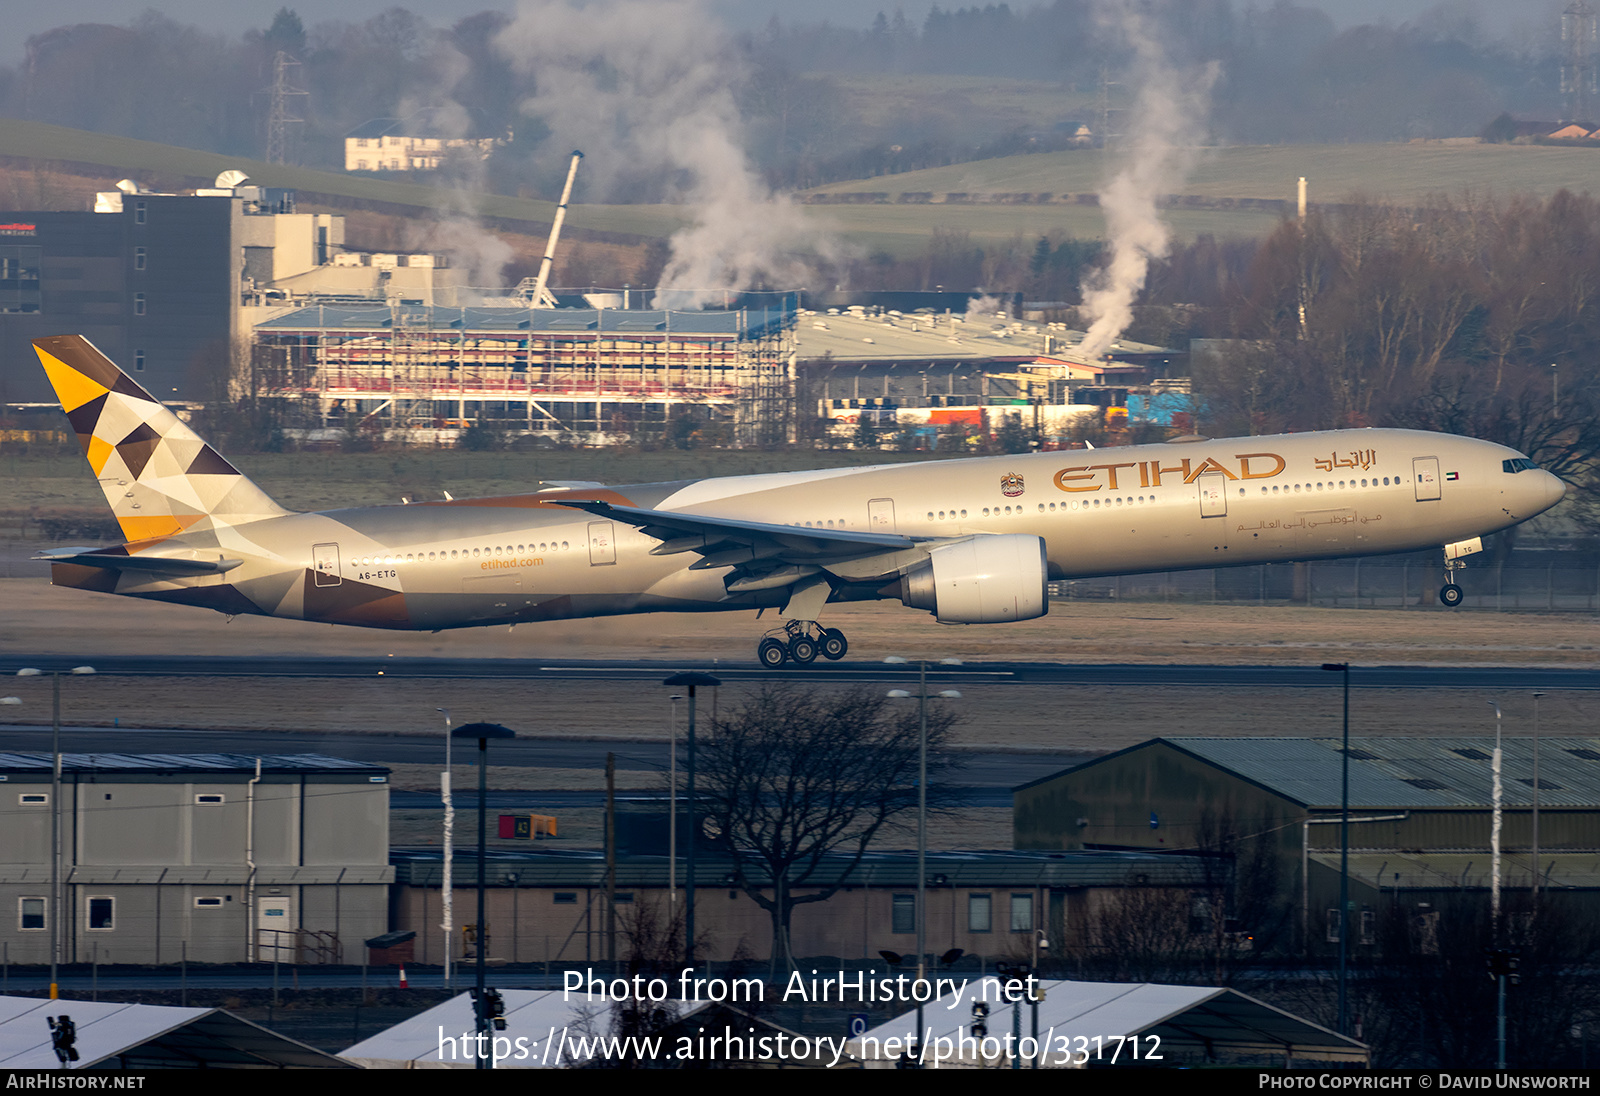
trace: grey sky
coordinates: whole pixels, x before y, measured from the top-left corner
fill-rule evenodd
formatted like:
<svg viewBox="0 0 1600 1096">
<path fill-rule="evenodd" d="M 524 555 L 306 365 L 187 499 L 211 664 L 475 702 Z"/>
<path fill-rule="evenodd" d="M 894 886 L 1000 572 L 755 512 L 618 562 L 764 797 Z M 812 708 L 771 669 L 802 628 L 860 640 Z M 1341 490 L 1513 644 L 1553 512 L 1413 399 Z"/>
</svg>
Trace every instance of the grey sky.
<svg viewBox="0 0 1600 1096">
<path fill-rule="evenodd" d="M 327 20 L 360 21 L 396 5 L 396 0 L 57 0 L 42 5 L 9 0 L 6 7 L 9 45 L 0 47 L 0 63 L 13 64 L 22 58 L 24 42 L 30 36 L 55 27 L 86 22 L 125 24 L 152 8 L 177 21 L 236 36 L 251 27 L 264 28 L 280 6 L 290 6 L 308 26 Z M 1481 3 L 1465 0 L 1311 0 L 1344 26 L 1367 22 L 1406 23 L 1434 10 L 1466 11 L 1491 33 L 1516 35 L 1519 29 L 1555 24 L 1565 0 L 1530 0 L 1520 3 Z M 742 28 L 762 27 L 774 13 L 785 21 L 812 22 L 825 20 L 842 25 L 867 25 L 878 11 L 902 8 L 911 19 L 920 22 L 934 0 L 711 0 L 732 25 Z M 448 25 L 465 16 L 489 9 L 512 9 L 514 0 L 428 0 L 422 3 L 402 3 L 438 25 Z M 950 9 L 987 3 L 991 0 L 942 0 L 941 6 Z M 1035 0 L 1010 0 L 1016 8 L 1027 8 Z M 1244 8 L 1250 0 L 1236 0 L 1236 10 Z M 1255 0 L 1260 7 L 1270 6 L 1271 0 Z"/>
</svg>

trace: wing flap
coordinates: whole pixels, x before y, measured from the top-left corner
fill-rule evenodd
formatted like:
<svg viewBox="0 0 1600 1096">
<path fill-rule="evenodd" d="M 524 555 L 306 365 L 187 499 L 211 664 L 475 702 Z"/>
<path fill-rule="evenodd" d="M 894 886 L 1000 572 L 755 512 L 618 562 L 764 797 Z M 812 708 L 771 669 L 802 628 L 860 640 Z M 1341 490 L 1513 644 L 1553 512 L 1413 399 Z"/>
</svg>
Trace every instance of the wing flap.
<svg viewBox="0 0 1600 1096">
<path fill-rule="evenodd" d="M 916 547 L 921 541 L 901 535 L 812 528 L 614 505 L 600 500 L 563 500 L 559 503 L 633 526 L 661 542 L 651 553 L 663 555 L 689 551 L 700 553 L 706 566 L 721 566 L 752 559 L 776 558 L 786 561 L 814 563 L 832 559 L 841 560 Z M 722 563 L 709 562 L 725 555 L 729 557 Z M 743 559 L 731 558 L 745 551 Z"/>
</svg>

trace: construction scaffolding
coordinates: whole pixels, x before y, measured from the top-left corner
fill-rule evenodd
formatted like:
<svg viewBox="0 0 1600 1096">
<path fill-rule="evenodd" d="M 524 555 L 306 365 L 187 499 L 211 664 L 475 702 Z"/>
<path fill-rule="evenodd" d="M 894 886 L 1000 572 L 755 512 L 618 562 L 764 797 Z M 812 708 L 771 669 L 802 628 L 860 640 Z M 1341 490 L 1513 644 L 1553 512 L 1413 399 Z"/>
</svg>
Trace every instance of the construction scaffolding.
<svg viewBox="0 0 1600 1096">
<path fill-rule="evenodd" d="M 252 352 L 260 397 L 301 403 L 323 428 L 375 423 L 385 429 L 458 428 L 475 425 L 535 434 L 617 437 L 658 430 L 691 407 L 696 418 L 725 425 L 737 445 L 771 444 L 794 440 L 794 302 L 788 298 L 778 307 L 718 312 L 485 306 L 453 309 L 405 302 L 340 302 L 309 305 L 256 325 Z"/>
</svg>

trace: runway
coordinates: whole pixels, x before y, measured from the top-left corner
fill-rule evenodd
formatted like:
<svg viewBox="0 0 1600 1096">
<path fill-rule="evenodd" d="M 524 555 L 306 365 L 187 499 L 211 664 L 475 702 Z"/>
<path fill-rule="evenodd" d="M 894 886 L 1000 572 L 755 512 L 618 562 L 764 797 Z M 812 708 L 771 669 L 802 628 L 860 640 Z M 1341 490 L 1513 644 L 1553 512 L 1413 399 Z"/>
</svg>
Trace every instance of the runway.
<svg viewBox="0 0 1600 1096">
<path fill-rule="evenodd" d="M 0 655 L 0 677 L 26 667 L 58 672 L 89 664 L 98 674 L 129 677 L 372 678 L 387 676 L 401 679 L 632 682 L 659 680 L 683 670 L 703 670 L 730 682 L 778 681 L 847 683 L 916 681 L 918 665 L 847 660 L 771 670 L 752 660 L 612 660 L 481 658 L 274 656 L 267 657 L 83 654 L 71 657 Z M 1259 687 L 1330 688 L 1342 685 L 1342 675 L 1324 672 L 1319 665 L 1183 665 L 968 661 L 957 665 L 929 662 L 928 681 L 946 683 L 1153 687 Z M 1600 669 L 1512 666 L 1352 665 L 1352 689 L 1600 690 Z"/>
<path fill-rule="evenodd" d="M 245 743 L 237 732 L 63 726 L 62 747 L 66 753 L 178 753 L 319 754 L 378 764 L 417 764 L 444 767 L 443 734 L 333 734 L 314 732 L 252 732 Z M 603 771 L 609 752 L 619 773 L 665 773 L 670 761 L 669 746 L 660 740 L 594 739 L 536 736 L 495 743 L 494 765 L 526 768 L 535 779 L 539 769 Z M 1048 751 L 963 749 L 954 751 L 961 767 L 951 780 L 955 801 L 966 807 L 1011 807 L 1011 788 L 1080 763 L 1092 756 L 1080 751 Z M 491 790 L 487 802 L 490 808 L 534 810 L 604 806 L 605 793 L 597 788 L 567 791 Z M 5 752 L 49 752 L 52 734 L 49 726 L 11 726 L 0 730 L 0 747 Z M 476 809 L 471 752 L 456 744 L 455 757 L 457 810 Z M 391 794 L 391 809 L 438 809 L 443 806 L 439 792 L 395 790 Z M 654 794 L 631 790 L 617 793 L 623 798 Z M 686 763 L 680 738 L 679 759 L 680 773 Z M 638 777 L 623 780 L 637 787 Z"/>
</svg>

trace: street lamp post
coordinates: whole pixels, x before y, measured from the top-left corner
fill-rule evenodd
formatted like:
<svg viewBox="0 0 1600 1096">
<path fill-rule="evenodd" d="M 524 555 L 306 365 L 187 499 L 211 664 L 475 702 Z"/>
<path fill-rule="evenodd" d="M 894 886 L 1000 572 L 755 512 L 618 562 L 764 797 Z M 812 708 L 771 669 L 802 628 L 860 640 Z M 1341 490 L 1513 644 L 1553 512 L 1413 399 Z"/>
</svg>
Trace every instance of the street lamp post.
<svg viewBox="0 0 1600 1096">
<path fill-rule="evenodd" d="M 1491 760 L 1492 792 L 1491 847 L 1491 925 L 1495 946 L 1499 946 L 1501 938 L 1501 852 L 1503 819 L 1502 748 L 1501 728 L 1502 724 L 1502 711 L 1496 702 L 1488 702 L 1494 711 L 1496 722 L 1495 745 Z"/>
<path fill-rule="evenodd" d="M 720 686 L 720 678 L 702 672 L 688 671 L 675 674 L 664 680 L 663 685 L 688 688 L 687 758 L 687 795 L 690 812 L 690 823 L 687 837 L 685 893 L 685 969 L 691 969 L 694 965 L 695 937 L 695 893 L 696 783 L 695 755 L 696 745 L 696 689 L 700 686 Z"/>
<path fill-rule="evenodd" d="M 62 920 L 60 814 L 62 759 L 60 740 L 60 681 L 62 670 L 44 671 L 30 666 L 17 670 L 18 677 L 40 676 L 48 671 L 52 679 L 52 752 L 53 758 L 51 796 L 51 966 L 49 996 L 52 1001 L 59 998 L 58 970 L 62 949 L 61 924 Z M 91 665 L 73 667 L 68 673 L 75 675 L 88 675 L 97 672 Z"/>
<path fill-rule="evenodd" d="M 1535 691 L 1532 695 L 1534 702 L 1532 785 L 1532 805 L 1531 826 L 1533 874 L 1532 885 L 1532 897 L 1536 906 L 1539 893 L 1540 880 L 1539 837 L 1540 778 L 1539 770 L 1540 748 L 1539 700 L 1547 694 Z"/>
<path fill-rule="evenodd" d="M 927 764 L 927 708 L 928 696 L 926 682 L 927 660 L 919 660 L 919 686 L 917 696 L 919 703 L 918 830 L 917 887 L 914 913 L 917 939 L 917 975 L 919 986 L 926 980 L 926 798 Z M 923 1041 L 924 1022 L 923 1003 L 919 996 L 917 1007 L 917 1039 L 919 1048 Z M 883 660 L 888 664 L 906 664 L 908 660 L 898 656 L 889 656 Z M 891 698 L 904 699 L 912 695 L 902 690 L 891 690 L 888 694 Z M 960 697 L 959 691 L 947 690 L 939 694 L 942 698 L 955 699 Z M 940 661 L 944 665 L 962 665 L 959 659 L 948 658 Z"/>
<path fill-rule="evenodd" d="M 678 694 L 673 694 L 669 699 L 669 875 L 668 879 L 669 899 L 669 921 L 675 917 L 677 910 L 677 848 L 676 844 L 678 804 L 676 752 L 676 703 L 684 698 Z"/>
<path fill-rule="evenodd" d="M 1349 720 L 1350 665 L 1346 663 L 1322 665 L 1322 670 L 1343 673 L 1343 724 L 1341 758 L 1341 813 L 1340 834 L 1341 854 L 1338 929 L 1339 946 L 1338 965 L 1337 1032 L 1342 1035 L 1347 1034 L 1348 1026 L 1347 997 L 1349 873 Z"/>
<path fill-rule="evenodd" d="M 441 776 L 441 786 L 443 806 L 443 837 L 442 918 L 441 926 L 444 937 L 444 974 L 446 989 L 453 989 L 453 941 L 454 931 L 453 908 L 453 840 L 454 818 L 453 795 L 453 771 L 451 759 L 452 731 L 452 720 L 449 708 L 435 708 L 445 717 L 446 731 L 445 742 L 446 748 L 445 769 Z"/>
<path fill-rule="evenodd" d="M 486 930 L 485 905 L 486 883 L 486 846 L 487 748 L 489 739 L 513 739 L 515 733 L 502 725 L 479 722 L 465 725 L 452 731 L 450 736 L 477 740 L 479 779 L 478 783 L 477 900 L 475 937 L 476 973 L 474 1011 L 477 1037 L 476 1054 L 476 1069 L 493 1069 L 492 1036 L 493 1026 L 486 989 Z"/>
</svg>

